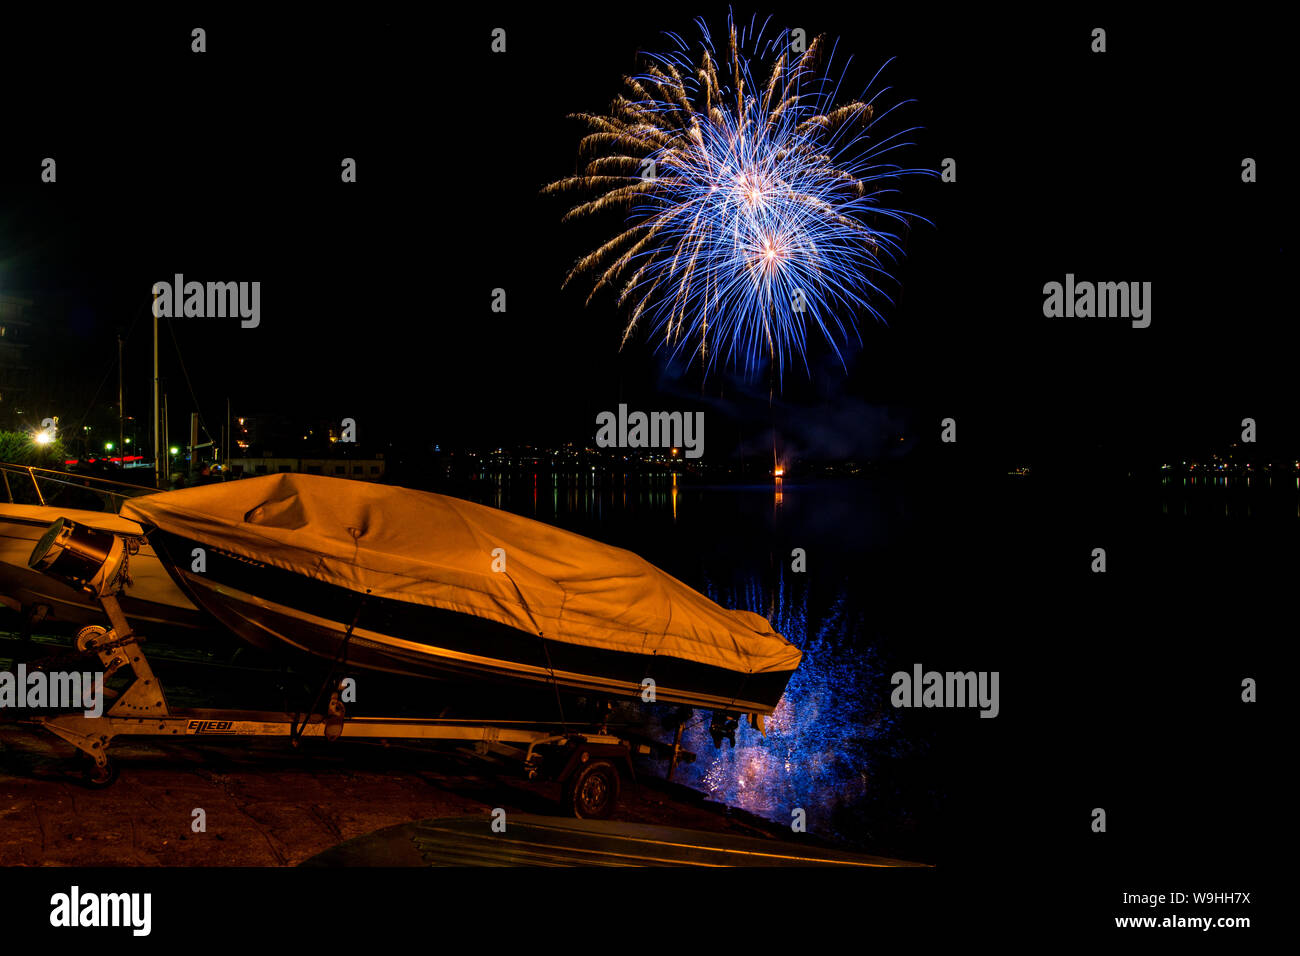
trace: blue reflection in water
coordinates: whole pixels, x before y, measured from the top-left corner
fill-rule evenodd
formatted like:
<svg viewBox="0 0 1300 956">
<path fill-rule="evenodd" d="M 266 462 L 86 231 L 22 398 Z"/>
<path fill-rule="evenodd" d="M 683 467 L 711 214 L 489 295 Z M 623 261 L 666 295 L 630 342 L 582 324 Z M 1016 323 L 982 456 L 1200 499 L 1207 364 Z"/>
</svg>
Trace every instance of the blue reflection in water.
<svg viewBox="0 0 1300 956">
<path fill-rule="evenodd" d="M 897 712 L 888 704 L 889 683 L 874 648 L 853 646 L 852 634 L 861 631 L 862 621 L 846 610 L 848 593 L 842 591 L 820 621 L 810 627 L 805 588 L 797 597 L 783 578 L 774 588 L 765 589 L 755 580 L 740 593 L 721 593 L 709 586 L 709 596 L 724 606 L 742 608 L 768 617 L 775 629 L 803 651 L 803 658 L 775 712 L 767 720 L 765 737 L 745 723 L 737 733 L 737 746 L 715 749 L 709 731 L 709 717 L 698 713 L 683 733 L 683 746 L 697 754 L 696 763 L 681 765 L 676 779 L 707 793 L 716 800 L 778 822 L 791 823 L 794 808 L 804 808 L 809 831 L 858 842 L 871 834 L 845 831 L 845 809 L 859 810 L 872 785 L 877 762 L 895 754 L 900 743 Z"/>
<path fill-rule="evenodd" d="M 767 618 L 804 656 L 763 736 L 746 723 L 737 730 L 737 748 L 715 749 L 709 731 L 710 713 L 698 710 L 683 732 L 683 746 L 698 755 L 694 764 L 678 764 L 673 780 L 706 793 L 714 800 L 788 826 L 794 808 L 804 809 L 809 833 L 893 855 L 922 854 L 943 797 L 934 778 L 932 733 L 889 705 L 889 674 L 881 662 L 893 637 L 877 606 L 856 582 L 863 580 L 862 555 L 845 546 L 843 528 L 855 527 L 877 553 L 890 549 L 906 499 L 897 487 L 866 482 L 823 482 L 815 485 L 816 510 L 809 510 L 810 489 L 798 484 L 707 486 L 677 482 L 671 474 L 603 476 L 571 473 L 516 477 L 484 472 L 483 486 L 454 491 L 632 550 L 703 591 L 723 607 L 745 609 Z M 802 543 L 826 557 L 823 567 L 842 566 L 838 586 L 823 576 L 811 600 L 805 576 L 785 571 L 778 579 L 764 569 L 783 528 L 798 526 Z M 619 705 L 619 718 L 639 725 L 659 741 L 671 741 L 673 732 L 661 723 L 675 708 Z M 664 773 L 667 763 L 648 762 L 639 772 Z M 709 584 L 711 575 L 728 581 L 727 588 Z"/>
</svg>

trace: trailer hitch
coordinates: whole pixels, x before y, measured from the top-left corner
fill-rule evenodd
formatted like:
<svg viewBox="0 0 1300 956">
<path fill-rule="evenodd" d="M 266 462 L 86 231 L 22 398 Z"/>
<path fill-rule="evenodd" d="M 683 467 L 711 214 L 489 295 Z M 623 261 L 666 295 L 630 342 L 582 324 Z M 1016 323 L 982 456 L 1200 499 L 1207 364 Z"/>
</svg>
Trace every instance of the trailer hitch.
<svg viewBox="0 0 1300 956">
<path fill-rule="evenodd" d="M 739 718 L 734 715 L 721 714 L 713 713 L 709 730 L 712 737 L 715 748 L 721 749 L 724 740 L 730 743 L 734 750 L 736 743 L 735 736 L 739 723 Z"/>
</svg>

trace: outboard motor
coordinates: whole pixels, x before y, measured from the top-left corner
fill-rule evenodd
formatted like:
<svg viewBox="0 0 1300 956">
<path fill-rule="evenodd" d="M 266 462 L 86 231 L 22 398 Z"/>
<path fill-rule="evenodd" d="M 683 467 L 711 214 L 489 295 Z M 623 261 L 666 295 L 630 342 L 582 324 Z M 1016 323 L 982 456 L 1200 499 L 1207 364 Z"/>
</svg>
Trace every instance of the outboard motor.
<svg viewBox="0 0 1300 956">
<path fill-rule="evenodd" d="M 47 574 L 69 585 L 98 597 L 117 593 L 130 584 L 126 559 L 132 550 L 138 551 L 138 544 L 112 532 L 81 525 L 61 516 L 50 526 L 36 545 L 28 562 L 30 568 Z"/>
</svg>

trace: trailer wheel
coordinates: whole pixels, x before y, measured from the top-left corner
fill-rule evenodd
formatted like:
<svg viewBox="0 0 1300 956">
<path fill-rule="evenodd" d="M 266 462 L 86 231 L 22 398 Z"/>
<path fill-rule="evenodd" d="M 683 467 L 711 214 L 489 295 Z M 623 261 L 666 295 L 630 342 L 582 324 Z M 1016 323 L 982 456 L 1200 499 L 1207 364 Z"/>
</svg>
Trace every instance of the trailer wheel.
<svg viewBox="0 0 1300 956">
<path fill-rule="evenodd" d="M 81 764 L 81 772 L 84 785 L 91 789 L 104 789 L 112 785 L 118 777 L 118 768 L 115 762 L 110 758 L 104 767 L 100 767 L 89 755 L 79 752 L 78 757 Z"/>
<path fill-rule="evenodd" d="M 602 819 L 611 815 L 617 802 L 620 788 L 620 777 L 617 769 L 610 761 L 596 760 L 582 765 L 563 785 L 563 800 L 566 810 L 576 817 L 582 819 Z"/>
</svg>

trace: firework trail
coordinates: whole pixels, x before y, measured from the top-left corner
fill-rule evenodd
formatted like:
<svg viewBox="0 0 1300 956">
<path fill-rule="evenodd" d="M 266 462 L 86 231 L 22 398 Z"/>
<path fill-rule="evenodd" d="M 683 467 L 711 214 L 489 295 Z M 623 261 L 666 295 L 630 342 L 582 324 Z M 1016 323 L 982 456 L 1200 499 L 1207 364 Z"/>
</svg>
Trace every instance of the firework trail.
<svg viewBox="0 0 1300 956">
<path fill-rule="evenodd" d="M 890 229 L 905 226 L 914 217 L 884 204 L 886 181 L 913 174 L 935 174 L 880 162 L 912 128 L 878 139 L 869 134 L 898 105 L 879 113 L 876 98 L 837 103 L 840 82 L 829 75 L 835 48 L 816 38 L 801 53 L 788 30 L 764 44 L 763 28 L 738 31 L 729 17 L 726 51 L 718 56 L 704 20 L 698 65 L 692 65 L 688 43 L 671 33 L 676 53 L 649 56 L 643 73 L 625 78 L 626 92 L 614 101 L 608 115 L 576 114 L 590 129 L 579 144 L 579 174 L 551 183 L 544 192 L 596 194 L 572 207 L 564 220 L 615 209 L 626 212 L 625 230 L 577 262 L 564 284 L 585 273 L 595 279 L 587 302 L 606 286 L 616 289 L 618 304 L 630 307 L 623 343 L 644 323 L 675 359 L 684 350 L 708 372 L 720 363 L 751 377 L 768 364 L 779 378 L 796 357 L 806 369 L 810 331 L 820 334 L 843 364 L 842 349 L 862 312 L 883 321 L 872 301 L 889 298 L 879 286 L 902 247 Z"/>
</svg>

